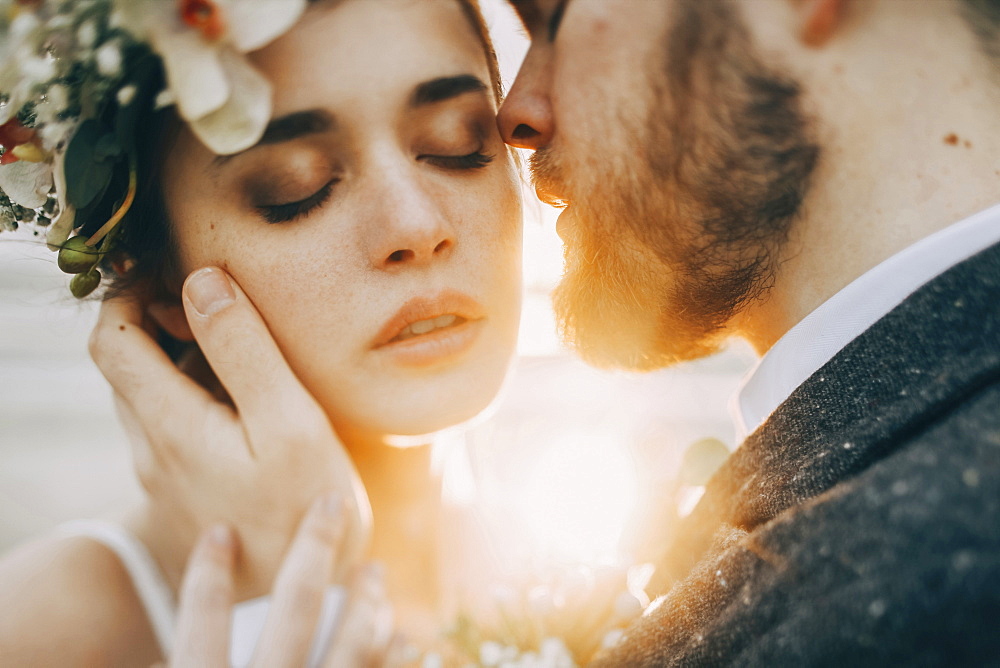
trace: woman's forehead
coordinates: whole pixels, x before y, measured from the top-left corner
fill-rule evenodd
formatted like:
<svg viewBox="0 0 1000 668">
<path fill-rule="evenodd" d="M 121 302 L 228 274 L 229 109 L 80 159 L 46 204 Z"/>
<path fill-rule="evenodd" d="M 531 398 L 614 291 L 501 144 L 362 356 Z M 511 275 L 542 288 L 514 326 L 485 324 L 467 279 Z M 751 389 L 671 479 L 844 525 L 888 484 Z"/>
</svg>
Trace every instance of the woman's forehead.
<svg viewBox="0 0 1000 668">
<path fill-rule="evenodd" d="M 295 27 L 276 41 L 252 55 L 254 63 L 274 86 L 274 116 L 302 108 L 322 106 L 332 103 L 348 105 L 375 103 L 383 108 L 405 103 L 416 85 L 436 78 L 472 74 L 489 83 L 489 70 L 482 47 L 458 0 L 342 0 L 332 3 L 322 2 L 312 6 Z"/>
</svg>

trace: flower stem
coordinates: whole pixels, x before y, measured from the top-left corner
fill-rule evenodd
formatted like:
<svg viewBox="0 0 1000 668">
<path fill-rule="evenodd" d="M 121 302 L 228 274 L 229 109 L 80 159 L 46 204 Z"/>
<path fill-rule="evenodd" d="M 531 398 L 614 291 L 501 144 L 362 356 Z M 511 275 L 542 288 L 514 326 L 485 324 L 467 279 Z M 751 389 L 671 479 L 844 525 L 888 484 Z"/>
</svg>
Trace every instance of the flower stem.
<svg viewBox="0 0 1000 668">
<path fill-rule="evenodd" d="M 94 234 L 85 242 L 87 246 L 94 246 L 112 231 L 129 210 L 134 200 L 137 188 L 137 171 L 134 166 L 130 169 L 128 190 L 125 199 L 109 220 Z"/>
</svg>

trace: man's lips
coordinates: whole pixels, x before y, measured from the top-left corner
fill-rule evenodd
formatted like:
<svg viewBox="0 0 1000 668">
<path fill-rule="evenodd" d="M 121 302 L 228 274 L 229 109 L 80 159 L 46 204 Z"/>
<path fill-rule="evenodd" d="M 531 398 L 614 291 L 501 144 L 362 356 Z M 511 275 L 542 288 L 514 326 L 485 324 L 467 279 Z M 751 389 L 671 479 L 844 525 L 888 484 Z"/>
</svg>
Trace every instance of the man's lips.
<svg viewBox="0 0 1000 668">
<path fill-rule="evenodd" d="M 446 290 L 436 295 L 413 298 L 406 302 L 398 312 L 387 321 L 373 341 L 372 348 L 378 348 L 399 342 L 413 339 L 442 329 L 459 325 L 469 321 L 482 320 L 485 316 L 485 308 L 471 297 L 453 290 Z"/>
<path fill-rule="evenodd" d="M 537 198 L 543 202 L 557 208 L 563 208 L 567 206 L 569 202 L 567 198 L 556 192 L 556 190 L 548 185 L 535 182 L 535 190 Z"/>
</svg>

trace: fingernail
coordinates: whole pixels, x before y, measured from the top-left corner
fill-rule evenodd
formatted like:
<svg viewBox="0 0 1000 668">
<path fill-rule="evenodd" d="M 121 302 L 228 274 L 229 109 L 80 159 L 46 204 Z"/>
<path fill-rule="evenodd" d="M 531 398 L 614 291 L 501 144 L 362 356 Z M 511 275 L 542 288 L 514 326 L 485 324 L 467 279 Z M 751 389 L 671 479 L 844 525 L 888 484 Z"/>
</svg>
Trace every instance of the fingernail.
<svg viewBox="0 0 1000 668">
<path fill-rule="evenodd" d="M 233 536 L 231 528 L 224 524 L 216 524 L 209 529 L 208 536 L 209 542 L 213 545 L 221 548 L 230 549 L 233 545 Z"/>
<path fill-rule="evenodd" d="M 197 312 L 204 317 L 214 315 L 234 302 L 237 297 L 227 276 L 219 269 L 212 267 L 208 267 L 196 271 L 188 278 L 185 289 L 185 293 Z"/>
</svg>

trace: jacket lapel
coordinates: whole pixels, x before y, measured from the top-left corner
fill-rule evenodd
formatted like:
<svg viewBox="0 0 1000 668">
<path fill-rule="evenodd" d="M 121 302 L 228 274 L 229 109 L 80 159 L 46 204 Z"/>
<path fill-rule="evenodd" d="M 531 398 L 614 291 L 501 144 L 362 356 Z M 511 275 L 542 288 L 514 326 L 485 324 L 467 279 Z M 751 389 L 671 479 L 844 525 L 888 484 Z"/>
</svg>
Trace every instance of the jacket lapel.
<svg viewBox="0 0 1000 668">
<path fill-rule="evenodd" d="M 711 480 L 699 505 L 680 525 L 677 537 L 663 566 L 674 579 L 684 577 L 723 531 L 748 532 L 792 507 L 827 490 L 883 458 L 981 388 L 1000 378 L 1000 245 L 995 245 L 930 281 L 846 347 L 802 385 L 740 446 Z"/>
</svg>

